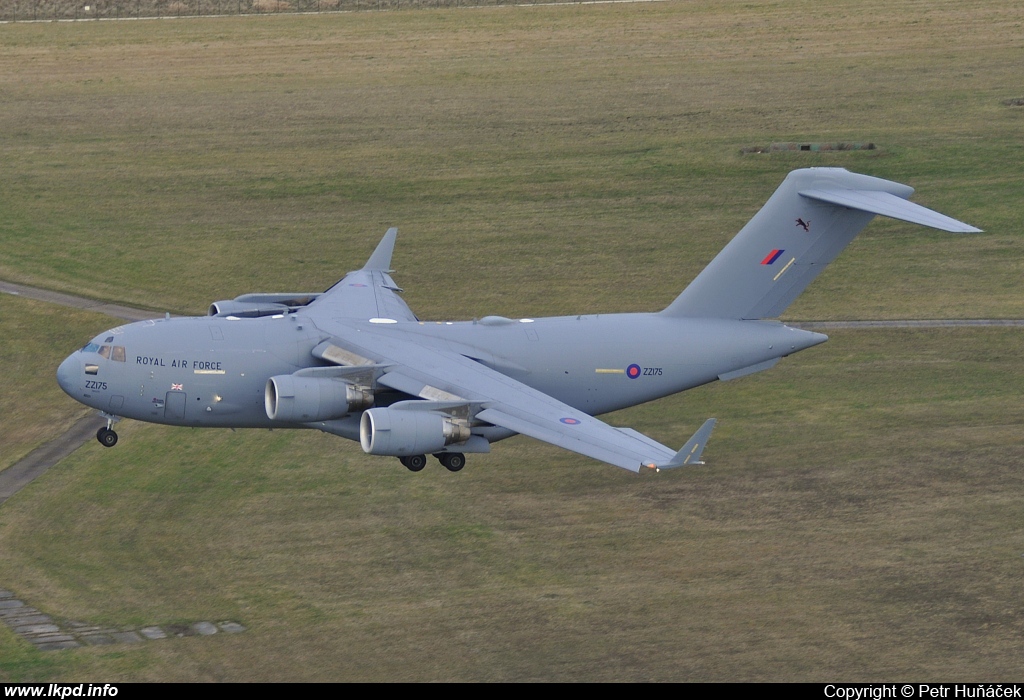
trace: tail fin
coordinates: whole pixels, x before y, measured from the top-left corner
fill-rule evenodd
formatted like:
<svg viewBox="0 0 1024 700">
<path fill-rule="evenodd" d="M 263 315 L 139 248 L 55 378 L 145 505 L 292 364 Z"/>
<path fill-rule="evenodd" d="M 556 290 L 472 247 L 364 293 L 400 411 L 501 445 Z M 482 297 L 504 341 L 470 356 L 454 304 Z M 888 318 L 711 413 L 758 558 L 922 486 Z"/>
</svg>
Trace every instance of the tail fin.
<svg viewBox="0 0 1024 700">
<path fill-rule="evenodd" d="M 791 172 L 760 211 L 661 314 L 673 317 L 703 317 L 737 319 L 773 318 L 779 316 L 877 214 L 948 231 L 966 233 L 980 230 L 908 201 L 914 189 L 898 183 L 850 172 L 841 168 L 810 168 Z"/>
</svg>

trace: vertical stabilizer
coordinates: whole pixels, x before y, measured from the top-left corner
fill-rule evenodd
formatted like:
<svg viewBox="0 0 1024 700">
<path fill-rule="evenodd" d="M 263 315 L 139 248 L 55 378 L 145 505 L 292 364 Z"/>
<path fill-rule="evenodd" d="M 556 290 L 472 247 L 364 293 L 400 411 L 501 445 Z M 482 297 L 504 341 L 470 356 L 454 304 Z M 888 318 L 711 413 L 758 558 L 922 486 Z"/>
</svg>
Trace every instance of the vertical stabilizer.
<svg viewBox="0 0 1024 700">
<path fill-rule="evenodd" d="M 877 214 L 956 232 L 976 232 L 980 230 L 907 201 L 914 189 L 905 185 L 836 168 L 809 168 L 791 172 L 765 205 L 720 253 L 662 313 L 667 316 L 742 319 L 774 318 L 780 315 L 808 285 L 853 239 Z"/>
</svg>

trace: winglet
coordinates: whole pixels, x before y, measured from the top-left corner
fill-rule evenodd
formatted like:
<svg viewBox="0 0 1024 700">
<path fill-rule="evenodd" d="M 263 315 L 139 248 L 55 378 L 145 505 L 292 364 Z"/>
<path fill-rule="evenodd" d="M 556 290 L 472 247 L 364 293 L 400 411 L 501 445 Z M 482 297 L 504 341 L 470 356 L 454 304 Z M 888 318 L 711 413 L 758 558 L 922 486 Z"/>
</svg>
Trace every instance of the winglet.
<svg viewBox="0 0 1024 700">
<path fill-rule="evenodd" d="M 369 270 L 389 271 L 398 230 L 396 227 L 389 228 L 375 250 L 362 269 Z"/>
<path fill-rule="evenodd" d="M 653 468 L 657 471 L 681 467 L 687 465 L 699 465 L 705 463 L 699 460 L 716 423 L 716 419 L 712 418 L 705 422 L 667 464 L 646 464 L 647 468 Z"/>
</svg>

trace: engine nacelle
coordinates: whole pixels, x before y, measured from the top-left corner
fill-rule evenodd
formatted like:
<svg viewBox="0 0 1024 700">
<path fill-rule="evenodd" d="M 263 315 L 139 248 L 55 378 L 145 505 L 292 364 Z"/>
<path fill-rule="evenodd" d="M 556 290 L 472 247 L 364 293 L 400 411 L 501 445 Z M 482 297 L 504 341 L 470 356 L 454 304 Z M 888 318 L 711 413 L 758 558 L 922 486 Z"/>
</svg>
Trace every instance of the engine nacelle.
<svg viewBox="0 0 1024 700">
<path fill-rule="evenodd" d="M 221 300 L 211 304 L 208 311 L 208 315 L 217 317 L 232 316 L 243 318 L 252 318 L 289 313 L 290 309 L 287 305 L 272 303 L 241 302 L 233 300 Z"/>
<path fill-rule="evenodd" d="M 376 455 L 405 456 L 437 453 L 449 444 L 466 442 L 472 436 L 468 424 L 437 413 L 421 410 L 409 410 L 385 408 L 377 408 L 364 411 L 360 424 L 360 443 L 365 453 Z"/>
<path fill-rule="evenodd" d="M 337 419 L 355 410 L 360 410 L 373 404 L 373 396 L 369 391 L 337 379 L 323 378 L 299 377 L 292 375 L 280 375 L 269 378 L 265 390 L 265 409 L 269 419 L 284 422 L 301 423 Z"/>
</svg>

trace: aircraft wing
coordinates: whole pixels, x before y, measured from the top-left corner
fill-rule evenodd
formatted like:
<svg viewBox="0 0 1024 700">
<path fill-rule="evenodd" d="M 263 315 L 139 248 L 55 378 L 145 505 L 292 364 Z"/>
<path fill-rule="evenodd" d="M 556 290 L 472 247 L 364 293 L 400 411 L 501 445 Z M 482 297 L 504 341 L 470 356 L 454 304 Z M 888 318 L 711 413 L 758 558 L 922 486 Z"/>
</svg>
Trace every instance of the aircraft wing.
<svg viewBox="0 0 1024 700">
<path fill-rule="evenodd" d="M 412 321 L 419 320 L 398 294 L 401 290 L 390 277 L 389 270 L 398 228 L 391 228 L 387 232 L 363 268 L 349 273 L 341 280 L 325 292 L 321 294 L 309 305 L 310 309 L 316 309 L 316 314 L 336 318 L 372 318 L 385 323 L 396 321 Z"/>
<path fill-rule="evenodd" d="M 417 339 L 402 335 L 397 328 L 383 329 L 364 322 L 338 320 L 323 322 L 317 320 L 318 326 L 336 336 L 314 352 L 322 357 L 340 363 L 353 363 L 363 358 L 386 368 L 378 383 L 427 400 L 424 407 L 429 410 L 429 401 L 448 406 L 460 402 L 473 408 L 476 419 L 520 433 L 634 472 L 639 472 L 642 467 L 668 468 L 697 463 L 713 424 L 711 420 L 678 452 L 632 430 L 615 428 L 564 403 L 453 351 L 428 347 Z"/>
</svg>

